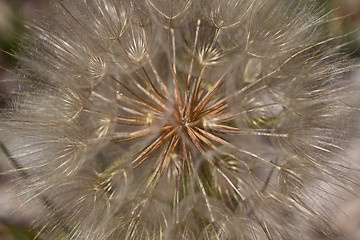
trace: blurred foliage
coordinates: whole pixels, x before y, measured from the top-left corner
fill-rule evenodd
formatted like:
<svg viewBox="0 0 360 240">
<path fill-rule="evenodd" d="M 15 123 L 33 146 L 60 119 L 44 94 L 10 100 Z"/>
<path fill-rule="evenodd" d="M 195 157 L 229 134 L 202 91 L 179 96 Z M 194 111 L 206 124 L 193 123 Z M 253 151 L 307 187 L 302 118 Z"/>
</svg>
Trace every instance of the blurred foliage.
<svg viewBox="0 0 360 240">
<path fill-rule="evenodd" d="M 7 67 L 14 65 L 15 61 L 9 53 L 16 51 L 18 44 L 16 44 L 18 40 L 22 35 L 24 31 L 24 25 L 21 17 L 20 10 L 13 4 L 7 2 L 1 1 L 0 4 L 0 50 L 1 48 L 0 62 L 2 66 Z"/>
<path fill-rule="evenodd" d="M 40 16 L 39 12 L 43 8 L 48 4 L 49 0 L 0 0 L 0 66 L 4 68 L 10 69 L 16 64 L 16 60 L 11 56 L 11 53 L 16 52 L 19 47 L 19 41 L 22 37 L 25 32 L 25 27 L 24 22 L 28 20 L 32 20 L 39 16 Z M 0 73 L 4 70 L 0 68 Z"/>
<path fill-rule="evenodd" d="M 330 27 L 332 31 L 339 34 L 344 35 L 343 42 L 345 43 L 349 43 L 345 48 L 346 51 L 350 52 L 352 57 L 360 57 L 360 0 L 324 0 L 328 9 L 331 13 L 333 18 L 338 19 L 331 23 Z"/>
<path fill-rule="evenodd" d="M 22 22 L 19 17 L 15 15 L 9 19 L 10 31 L 6 34 L 2 34 L 0 38 L 0 48 L 4 51 L 10 53 L 11 53 L 17 50 L 18 48 L 17 39 L 19 38 L 16 36 L 20 36 L 23 34 L 24 30 L 24 26 Z M 10 61 L 10 62 L 14 61 L 14 60 L 11 55 L 7 54 L 3 54 L 5 61 Z"/>
<path fill-rule="evenodd" d="M 17 240 L 30 240 L 35 239 L 35 235 L 23 226 L 22 225 L 11 222 L 5 219 L 0 219 L 0 225 L 2 225 L 2 231 L 0 231 L 0 235 L 1 239 L 6 240 L 11 236 L 12 239 Z"/>
</svg>

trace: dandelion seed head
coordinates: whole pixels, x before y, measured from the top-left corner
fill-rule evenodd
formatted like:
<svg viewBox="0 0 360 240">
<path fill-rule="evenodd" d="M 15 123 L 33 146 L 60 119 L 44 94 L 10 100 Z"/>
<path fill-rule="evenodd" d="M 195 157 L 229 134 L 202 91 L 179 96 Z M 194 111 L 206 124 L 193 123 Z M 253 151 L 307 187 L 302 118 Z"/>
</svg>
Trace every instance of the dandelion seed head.
<svg viewBox="0 0 360 240">
<path fill-rule="evenodd" d="M 354 182 L 346 148 L 359 130 L 353 123 L 359 110 L 348 95 L 358 87 L 343 75 L 355 67 L 338 50 L 335 37 L 329 36 L 324 27 L 328 18 L 315 3 L 304 1 L 227 0 L 221 1 L 184 0 L 180 1 L 87 0 L 71 1 L 52 1 L 52 11 L 47 24 L 30 26 L 31 31 L 17 57 L 19 61 L 18 74 L 14 76 L 13 105 L 2 118 L 7 132 L 20 139 L 8 142 L 19 176 L 18 183 L 24 185 L 23 193 L 29 200 L 40 199 L 48 210 L 47 221 L 38 221 L 42 234 L 48 238 L 65 236 L 72 239 L 313 239 L 315 230 L 331 239 L 340 236 L 329 219 L 331 215 L 316 198 L 327 191 L 321 191 L 323 183 L 348 188 Z"/>
</svg>

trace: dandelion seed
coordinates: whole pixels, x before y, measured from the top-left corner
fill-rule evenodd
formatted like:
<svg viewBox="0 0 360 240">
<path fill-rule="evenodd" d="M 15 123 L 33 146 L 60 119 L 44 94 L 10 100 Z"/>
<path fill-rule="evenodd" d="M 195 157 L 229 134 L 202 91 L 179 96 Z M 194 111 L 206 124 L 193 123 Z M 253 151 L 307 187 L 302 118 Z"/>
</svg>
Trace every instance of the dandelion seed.
<svg viewBox="0 0 360 240">
<path fill-rule="evenodd" d="M 306 1 L 224 0 L 140 1 L 126 0 L 88 0 L 70 1 L 52 1 L 52 12 L 47 24 L 30 27 L 31 32 L 17 57 L 19 61 L 18 75 L 14 76 L 13 105 L 3 113 L 4 132 L 14 135 L 15 140 L 7 142 L 12 161 L 19 174 L 18 183 L 24 186 L 23 194 L 29 200 L 42 199 L 48 212 L 46 220 L 35 221 L 41 229 L 39 235 L 47 238 L 96 239 L 313 239 L 315 230 L 329 239 L 336 239 L 340 236 L 330 219 L 331 213 L 314 198 L 328 193 L 322 190 L 325 183 L 351 190 L 352 171 L 346 152 L 359 127 L 353 124 L 359 110 L 349 95 L 358 91 L 356 84 L 344 78 L 345 73 L 355 68 L 345 55 L 338 53 L 337 38 L 327 35 L 324 25 L 329 21 L 315 3 Z"/>
</svg>

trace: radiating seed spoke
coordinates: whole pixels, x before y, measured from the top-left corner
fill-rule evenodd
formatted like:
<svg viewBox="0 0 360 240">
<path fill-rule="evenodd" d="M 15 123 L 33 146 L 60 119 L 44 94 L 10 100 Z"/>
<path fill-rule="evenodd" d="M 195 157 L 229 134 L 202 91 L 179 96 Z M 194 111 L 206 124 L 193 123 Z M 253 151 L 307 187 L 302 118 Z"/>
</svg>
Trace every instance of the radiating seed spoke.
<svg viewBox="0 0 360 240">
<path fill-rule="evenodd" d="M 153 129 L 149 127 L 149 128 L 144 129 L 136 131 L 130 132 L 119 132 L 114 135 L 112 139 L 112 141 L 116 142 L 125 141 L 126 141 L 142 137 L 147 136 L 153 131 Z"/>
</svg>

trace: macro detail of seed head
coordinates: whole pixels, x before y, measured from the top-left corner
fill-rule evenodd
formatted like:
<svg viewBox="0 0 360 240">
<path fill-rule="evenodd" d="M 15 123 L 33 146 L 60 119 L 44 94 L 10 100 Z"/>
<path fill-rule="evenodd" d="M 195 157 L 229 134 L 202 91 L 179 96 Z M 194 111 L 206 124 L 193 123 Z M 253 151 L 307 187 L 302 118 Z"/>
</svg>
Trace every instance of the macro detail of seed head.
<svg viewBox="0 0 360 240">
<path fill-rule="evenodd" d="M 7 108 L 1 114 L 1 131 L 8 137 L 3 146 L 14 169 L 8 174 L 15 174 L 24 201 L 34 201 L 44 207 L 46 216 L 34 220 L 39 239 L 266 239 L 313 239 L 320 236 L 329 239 L 343 239 L 327 207 L 340 188 L 350 191 L 357 182 L 348 151 L 359 130 L 355 120 L 359 111 L 354 97 L 359 87 L 346 75 L 356 67 L 341 50 L 343 46 L 338 44 L 340 37 L 329 34 L 326 26 L 331 20 L 322 7 L 312 1 L 220 0 L 144 0 L 53 0 L 51 4 L 51 12 L 42 23 L 29 23 L 27 37 L 22 41 L 21 50 L 14 55 L 19 62 L 16 75 L 4 81 L 12 86 Z"/>
</svg>

